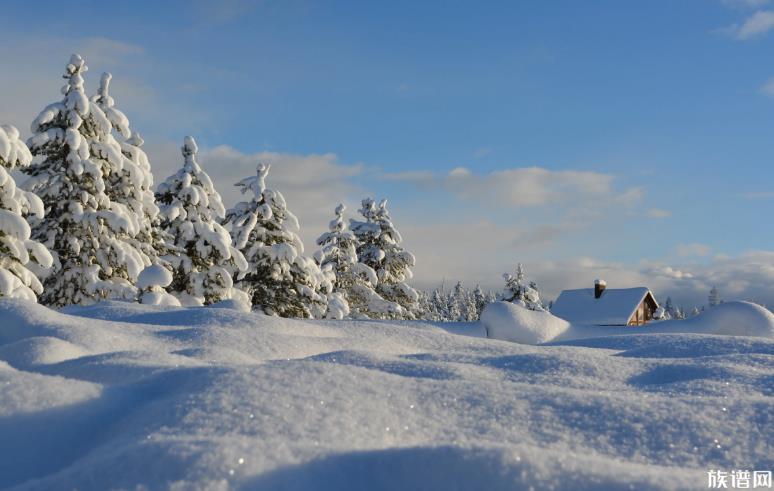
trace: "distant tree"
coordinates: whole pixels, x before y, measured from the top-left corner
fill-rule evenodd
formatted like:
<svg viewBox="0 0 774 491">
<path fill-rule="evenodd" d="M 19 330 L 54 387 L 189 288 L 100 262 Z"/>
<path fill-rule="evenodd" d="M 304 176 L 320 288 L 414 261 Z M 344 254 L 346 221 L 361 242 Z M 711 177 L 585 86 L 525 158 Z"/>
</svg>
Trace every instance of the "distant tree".
<svg viewBox="0 0 774 491">
<path fill-rule="evenodd" d="M 693 317 L 697 316 L 701 313 L 698 307 L 694 306 L 691 311 L 690 316 Z"/>
<path fill-rule="evenodd" d="M 665 312 L 669 319 L 676 319 L 678 318 L 677 314 L 677 310 L 674 306 L 671 297 L 667 297 L 666 302 L 665 300 L 664 306 Z"/>
<path fill-rule="evenodd" d="M 720 294 L 716 286 L 713 286 L 709 293 L 708 300 L 709 307 L 714 307 L 722 303 L 722 301 L 720 297 Z"/>
<path fill-rule="evenodd" d="M 320 247 L 315 256 L 318 263 L 323 271 L 330 270 L 334 276 L 334 292 L 342 295 L 350 310 L 349 315 L 355 318 L 385 318 L 397 314 L 401 309 L 398 304 L 385 300 L 374 290 L 378 282 L 377 273 L 369 266 L 358 261 L 357 251 L 358 239 L 348 227 L 343 215 L 346 208 L 340 203 L 335 210 L 335 218 L 330 222 L 329 231 L 323 234 L 318 238 L 317 243 Z"/>
<path fill-rule="evenodd" d="M 531 310 L 541 311 L 545 310 L 541 302 L 539 292 L 535 283 L 527 281 L 522 263 L 518 263 L 514 274 L 504 273 L 505 286 L 502 297 L 504 301 L 514 303 L 520 304 Z"/>
</svg>

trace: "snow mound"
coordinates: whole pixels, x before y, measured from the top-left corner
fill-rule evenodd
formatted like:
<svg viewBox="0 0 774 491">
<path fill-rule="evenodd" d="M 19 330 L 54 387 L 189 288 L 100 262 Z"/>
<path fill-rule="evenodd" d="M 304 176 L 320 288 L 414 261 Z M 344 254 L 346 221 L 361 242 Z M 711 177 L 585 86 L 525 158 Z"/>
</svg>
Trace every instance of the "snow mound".
<svg viewBox="0 0 774 491">
<path fill-rule="evenodd" d="M 673 320 L 658 322 L 652 322 L 644 326 L 593 326 L 574 324 L 565 332 L 554 338 L 555 341 L 565 341 L 577 339 L 617 336 L 626 336 L 662 333 L 685 334 L 706 334 L 774 338 L 774 315 L 764 307 L 750 302 L 727 302 L 711 308 L 692 318 L 684 320 Z"/>
<path fill-rule="evenodd" d="M 53 337 L 44 336 L 25 339 L 5 345 L 0 346 L 0 360 L 4 360 L 14 367 L 25 367 L 58 363 L 82 357 L 90 354 L 90 352 L 72 343 Z"/>
<path fill-rule="evenodd" d="M 718 305 L 707 310 L 695 317 L 681 321 L 675 320 L 654 324 L 654 331 L 670 330 L 687 333 L 697 333 L 774 338 L 774 314 L 762 306 L 749 302 L 726 302 Z"/>
<path fill-rule="evenodd" d="M 504 302 L 495 302 L 486 306 L 481 316 L 481 321 L 485 327 L 489 338 L 515 342 L 523 344 L 541 344 L 552 340 L 569 329 L 571 325 L 566 321 L 554 316 L 547 312 L 532 311 L 516 304 Z"/>
<path fill-rule="evenodd" d="M 137 286 L 141 291 L 151 287 L 156 286 L 164 288 L 170 285 L 173 279 L 172 272 L 157 264 L 146 267 L 140 274 L 137 282 Z"/>
<path fill-rule="evenodd" d="M 517 344 L 482 338 L 481 324 L 454 324 L 455 336 L 443 323 L 378 321 L 296 320 L 219 308 L 172 308 L 121 302 L 106 302 L 54 311 L 31 302 L 2 298 L 0 310 L 0 489 L 310 489 L 579 489 L 698 489 L 706 486 L 707 469 L 772 469 L 771 416 L 774 412 L 774 339 L 763 337 L 657 333 L 627 327 L 629 334 L 571 341 L 562 346 Z M 494 334 L 535 342 L 545 339 L 537 329 L 570 332 L 550 316 L 506 305 L 495 305 L 487 315 Z M 747 306 L 747 314 L 730 316 L 750 326 L 757 318 Z"/>
</svg>

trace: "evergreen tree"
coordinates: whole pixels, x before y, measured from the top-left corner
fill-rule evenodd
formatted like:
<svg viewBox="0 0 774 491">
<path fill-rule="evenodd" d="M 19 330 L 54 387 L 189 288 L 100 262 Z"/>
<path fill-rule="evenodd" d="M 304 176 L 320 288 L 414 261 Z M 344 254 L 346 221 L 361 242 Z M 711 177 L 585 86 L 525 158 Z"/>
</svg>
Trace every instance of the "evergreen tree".
<svg viewBox="0 0 774 491">
<path fill-rule="evenodd" d="M 344 220 L 343 215 L 345 208 L 343 204 L 339 204 L 335 210 L 336 217 L 330 222 L 329 231 L 318 237 L 317 244 L 321 247 L 315 257 L 323 270 L 332 270 L 334 278 L 334 292 L 341 294 L 349 307 L 349 314 L 355 318 L 377 318 L 388 317 L 393 314 L 400 311 L 400 307 L 393 302 L 386 301 L 375 291 L 375 287 L 378 282 L 376 272 L 366 264 L 358 262 L 357 251 L 357 239 Z"/>
<path fill-rule="evenodd" d="M 518 263 L 514 274 L 504 273 L 505 287 L 502 297 L 505 302 L 517 303 L 531 310 L 540 311 L 545 310 L 541 302 L 537 285 L 533 282 L 527 282 L 526 275 L 522 264 Z"/>
<path fill-rule="evenodd" d="M 665 314 L 667 319 L 676 319 L 677 317 L 677 311 L 673 305 L 671 297 L 667 297 L 667 298 L 664 305 Z"/>
<path fill-rule="evenodd" d="M 131 243 L 136 233 L 132 217 L 125 208 L 112 203 L 106 193 L 106 177 L 122 168 L 124 160 L 120 146 L 111 133 L 111 123 L 97 104 L 91 104 L 84 92 L 83 75 L 88 69 L 80 55 L 72 55 L 64 76 L 67 84 L 62 88 L 63 100 L 47 106 L 32 123 L 33 134 L 28 143 L 32 154 L 41 158 L 23 170 L 31 176 L 23 186 L 39 196 L 44 205 L 45 217 L 32 222 L 32 237 L 41 242 L 53 253 L 54 273 L 46 277 L 40 301 L 46 305 L 61 306 L 76 303 L 90 303 L 103 298 L 136 298 L 135 280 L 145 265 L 145 258 Z"/>
<path fill-rule="evenodd" d="M 473 297 L 475 305 L 475 310 L 476 314 L 474 320 L 479 320 L 480 316 L 488 302 L 485 294 L 479 285 L 477 285 L 473 293 Z"/>
<path fill-rule="evenodd" d="M 19 138 L 19 132 L 15 127 L 3 125 L 0 128 L 0 297 L 20 298 L 33 301 L 37 300 L 36 294 L 41 294 L 44 288 L 35 273 L 51 267 L 53 259 L 45 246 L 36 241 L 30 239 L 31 231 L 25 217 L 33 214 L 42 219 L 44 211 L 43 203 L 36 195 L 19 189 L 10 173 L 16 168 L 24 168 L 30 165 L 32 157 L 27 147 Z"/>
<path fill-rule="evenodd" d="M 121 152 L 124 158 L 121 168 L 109 174 L 106 179 L 106 193 L 114 206 L 125 208 L 125 213 L 132 221 L 132 227 L 136 232 L 129 242 L 144 254 L 146 265 L 157 261 L 158 257 L 167 253 L 167 243 L 171 241 L 171 237 L 166 236 L 160 226 L 159 208 L 156 204 L 153 189 L 153 177 L 148 157 L 141 148 L 144 142 L 138 133 L 132 131 L 130 123 L 125 114 L 115 107 L 115 101 L 109 92 L 112 74 L 103 72 L 98 93 L 92 97 L 92 102 L 100 107 L 112 125 L 114 137 L 120 146 Z"/>
<path fill-rule="evenodd" d="M 701 313 L 698 307 L 694 306 L 691 312 L 690 316 L 693 317 L 697 316 Z"/>
<path fill-rule="evenodd" d="M 720 298 L 720 294 L 716 286 L 713 286 L 711 290 L 710 291 L 708 298 L 709 307 L 714 307 L 723 302 Z"/>
<path fill-rule="evenodd" d="M 434 318 L 430 320 L 444 321 L 449 320 L 448 306 L 441 289 L 440 288 L 436 288 L 431 295 L 430 300 L 430 306 L 431 312 Z"/>
<path fill-rule="evenodd" d="M 231 245 L 231 237 L 228 232 L 220 223 L 225 213 L 219 193 L 215 189 L 209 176 L 201 169 L 196 160 L 198 149 L 194 139 L 190 136 L 185 138 L 182 150 L 184 166 L 158 186 L 155 200 L 160 204 L 161 225 L 167 233 L 174 238 L 174 247 L 180 252 L 167 257 L 173 270 L 173 278 L 168 290 L 184 305 L 206 305 L 229 299 L 247 302 L 248 296 L 234 287 L 232 275 L 235 270 L 244 271 L 248 267 L 242 253 Z"/>
<path fill-rule="evenodd" d="M 366 221 L 351 220 L 351 228 L 359 242 L 357 250 L 359 261 L 373 269 L 377 274 L 378 283 L 375 290 L 385 300 L 399 304 L 401 311 L 384 316 L 390 318 L 402 318 L 412 319 L 417 306 L 418 293 L 405 282 L 412 277 L 411 268 L 415 263 L 415 257 L 401 247 L 402 238 L 391 220 L 384 199 L 377 207 L 373 199 L 367 198 L 362 201 L 362 207 L 359 211 Z"/>
<path fill-rule="evenodd" d="M 325 316 L 328 311 L 327 294 L 332 292 L 334 277 L 322 271 L 314 260 L 303 256 L 304 248 L 298 234 L 300 228 L 297 219 L 287 208 L 284 197 L 280 192 L 266 188 L 265 179 L 270 169 L 270 165 L 258 164 L 256 175 L 245 179 L 236 184 L 242 192 L 251 194 L 251 200 L 238 203 L 226 213 L 225 223 L 231 226 L 234 247 L 242 251 L 249 265 L 246 273 L 240 277 L 240 286 L 250 294 L 254 307 L 268 314 L 284 317 L 317 318 Z M 347 310 L 337 297 L 335 309 L 339 312 Z"/>
</svg>

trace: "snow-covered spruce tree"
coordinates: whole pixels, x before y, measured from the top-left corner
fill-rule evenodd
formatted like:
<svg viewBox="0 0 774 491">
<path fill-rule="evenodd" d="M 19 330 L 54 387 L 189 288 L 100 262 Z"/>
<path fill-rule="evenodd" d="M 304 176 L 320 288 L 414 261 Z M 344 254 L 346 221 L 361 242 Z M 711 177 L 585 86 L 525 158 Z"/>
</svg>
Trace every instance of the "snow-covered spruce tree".
<svg viewBox="0 0 774 491">
<path fill-rule="evenodd" d="M 713 286 L 711 290 L 710 291 L 708 298 L 709 307 L 714 307 L 718 305 L 722 302 L 719 291 L 716 286 Z"/>
<path fill-rule="evenodd" d="M 666 319 L 677 319 L 677 310 L 674 306 L 671 297 L 667 297 L 667 298 L 664 304 L 664 307 Z"/>
<path fill-rule="evenodd" d="M 33 301 L 37 300 L 36 294 L 42 293 L 43 287 L 36 274 L 42 269 L 51 268 L 53 259 L 46 247 L 38 242 L 30 239 L 31 230 L 25 217 L 32 214 L 42 217 L 44 210 L 43 203 L 36 195 L 19 189 L 9 172 L 16 168 L 23 168 L 31 164 L 32 156 L 27 147 L 19 138 L 19 132 L 15 127 L 3 125 L 0 128 L 0 297 L 20 298 Z"/>
<path fill-rule="evenodd" d="M 502 295 L 504 301 L 513 303 L 517 303 L 531 310 L 540 311 L 546 311 L 542 305 L 537 285 L 533 282 L 527 282 L 527 280 L 522 263 L 518 263 L 514 274 L 504 273 L 503 277 L 505 281 L 505 288 Z"/>
<path fill-rule="evenodd" d="M 480 285 L 477 285 L 473 293 L 473 301 L 475 305 L 476 315 L 474 320 L 478 320 L 485 307 L 489 302 L 486 295 L 481 288 Z"/>
<path fill-rule="evenodd" d="M 386 207 L 386 200 L 382 200 L 378 207 L 372 198 L 367 198 L 362 201 L 362 207 L 359 211 L 366 221 L 350 220 L 351 228 L 359 242 L 357 250 L 358 260 L 376 271 L 378 282 L 376 289 L 380 296 L 386 300 L 398 304 L 402 310 L 382 318 L 399 318 L 414 319 L 417 306 L 418 293 L 405 282 L 412 277 L 411 267 L 415 265 L 415 257 L 401 247 L 402 238 L 392 222 Z"/>
<path fill-rule="evenodd" d="M 129 120 L 124 113 L 115 107 L 115 101 L 109 92 L 112 74 L 103 72 L 97 94 L 92 97 L 92 102 L 100 107 L 112 125 L 114 137 L 119 144 L 124 159 L 122 167 L 109 174 L 106 179 L 106 193 L 115 207 L 124 207 L 136 232 L 130 241 L 134 247 L 142 252 L 146 258 L 146 265 L 158 261 L 159 256 L 166 254 L 167 244 L 172 239 L 163 232 L 160 226 L 159 208 L 156 204 L 153 189 L 153 177 L 148 157 L 141 148 L 144 142 L 140 135 L 132 130 Z"/>
<path fill-rule="evenodd" d="M 33 135 L 28 142 L 32 154 L 41 157 L 23 171 L 31 176 L 23 186 L 38 195 L 44 204 L 45 218 L 32 221 L 32 237 L 41 242 L 53 253 L 55 270 L 45 278 L 41 303 L 54 306 L 93 302 L 103 298 L 136 298 L 135 280 L 146 263 L 145 256 L 130 243 L 136 233 L 135 222 L 126 208 L 112 203 L 106 193 L 105 177 L 122 169 L 124 161 L 120 146 L 111 134 L 112 124 L 97 104 L 92 104 L 84 93 L 83 74 L 88 69 L 80 55 L 72 55 L 64 76 L 67 81 L 62 90 L 63 100 L 47 106 L 33 122 L 31 128 Z"/>
<path fill-rule="evenodd" d="M 698 307 L 696 306 L 694 306 L 691 311 L 690 316 L 690 317 L 694 317 L 699 315 L 701 313 Z"/>
<path fill-rule="evenodd" d="M 233 237 L 233 245 L 242 252 L 249 266 L 244 274 L 240 276 L 239 286 L 250 294 L 254 308 L 271 315 L 277 315 L 282 317 L 323 318 L 328 312 L 327 296 L 333 288 L 333 275 L 324 273 L 313 259 L 303 256 L 304 248 L 298 233 L 300 227 L 297 218 L 288 210 L 284 197 L 280 192 L 266 188 L 265 180 L 271 166 L 258 164 L 256 175 L 245 179 L 236 184 L 243 193 L 252 195 L 250 200 L 238 203 L 227 212 L 224 224 L 230 225 Z M 336 297 L 334 308 L 336 316 L 346 310 Z"/>
<path fill-rule="evenodd" d="M 349 308 L 349 315 L 354 318 L 378 318 L 387 317 L 400 311 L 400 307 L 396 303 L 385 300 L 374 290 L 378 282 L 376 272 L 366 264 L 358 262 L 356 247 L 358 242 L 354 234 L 348 227 L 343 216 L 345 208 L 343 204 L 339 204 L 335 210 L 336 217 L 329 223 L 329 231 L 321 235 L 317 240 L 317 245 L 321 247 L 314 256 L 323 271 L 330 270 L 334 275 L 333 291 L 341 295 L 347 303 Z"/>
<path fill-rule="evenodd" d="M 247 264 L 241 252 L 232 245 L 232 239 L 228 232 L 220 223 L 223 219 L 225 211 L 220 197 L 207 173 L 202 170 L 196 160 L 198 148 L 194 139 L 189 136 L 184 139 L 182 150 L 184 166 L 158 186 L 156 197 L 160 210 L 162 228 L 175 239 L 173 245 L 179 253 L 167 256 L 173 271 L 173 278 L 168 288 L 169 292 L 178 298 L 183 305 L 207 305 L 228 299 L 249 302 L 247 295 L 235 287 L 232 275 L 236 271 L 246 271 Z"/>
</svg>

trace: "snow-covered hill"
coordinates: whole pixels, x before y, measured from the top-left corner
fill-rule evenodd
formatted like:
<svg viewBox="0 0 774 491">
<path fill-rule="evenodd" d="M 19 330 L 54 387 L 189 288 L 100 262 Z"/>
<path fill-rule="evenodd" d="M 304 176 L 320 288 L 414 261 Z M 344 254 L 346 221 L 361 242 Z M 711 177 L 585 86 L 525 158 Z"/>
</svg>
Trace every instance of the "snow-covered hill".
<svg viewBox="0 0 774 491">
<path fill-rule="evenodd" d="M 771 338 L 649 332 L 612 336 L 587 331 L 549 346 L 532 346 L 480 338 L 484 327 L 474 324 L 445 327 L 416 322 L 297 321 L 215 308 L 178 309 L 113 302 L 55 312 L 33 303 L 0 299 L 0 489 L 353 489 L 703 489 L 710 469 L 770 470 L 774 465 L 774 342 Z M 734 315 L 722 324 L 736 323 Z"/>
</svg>

